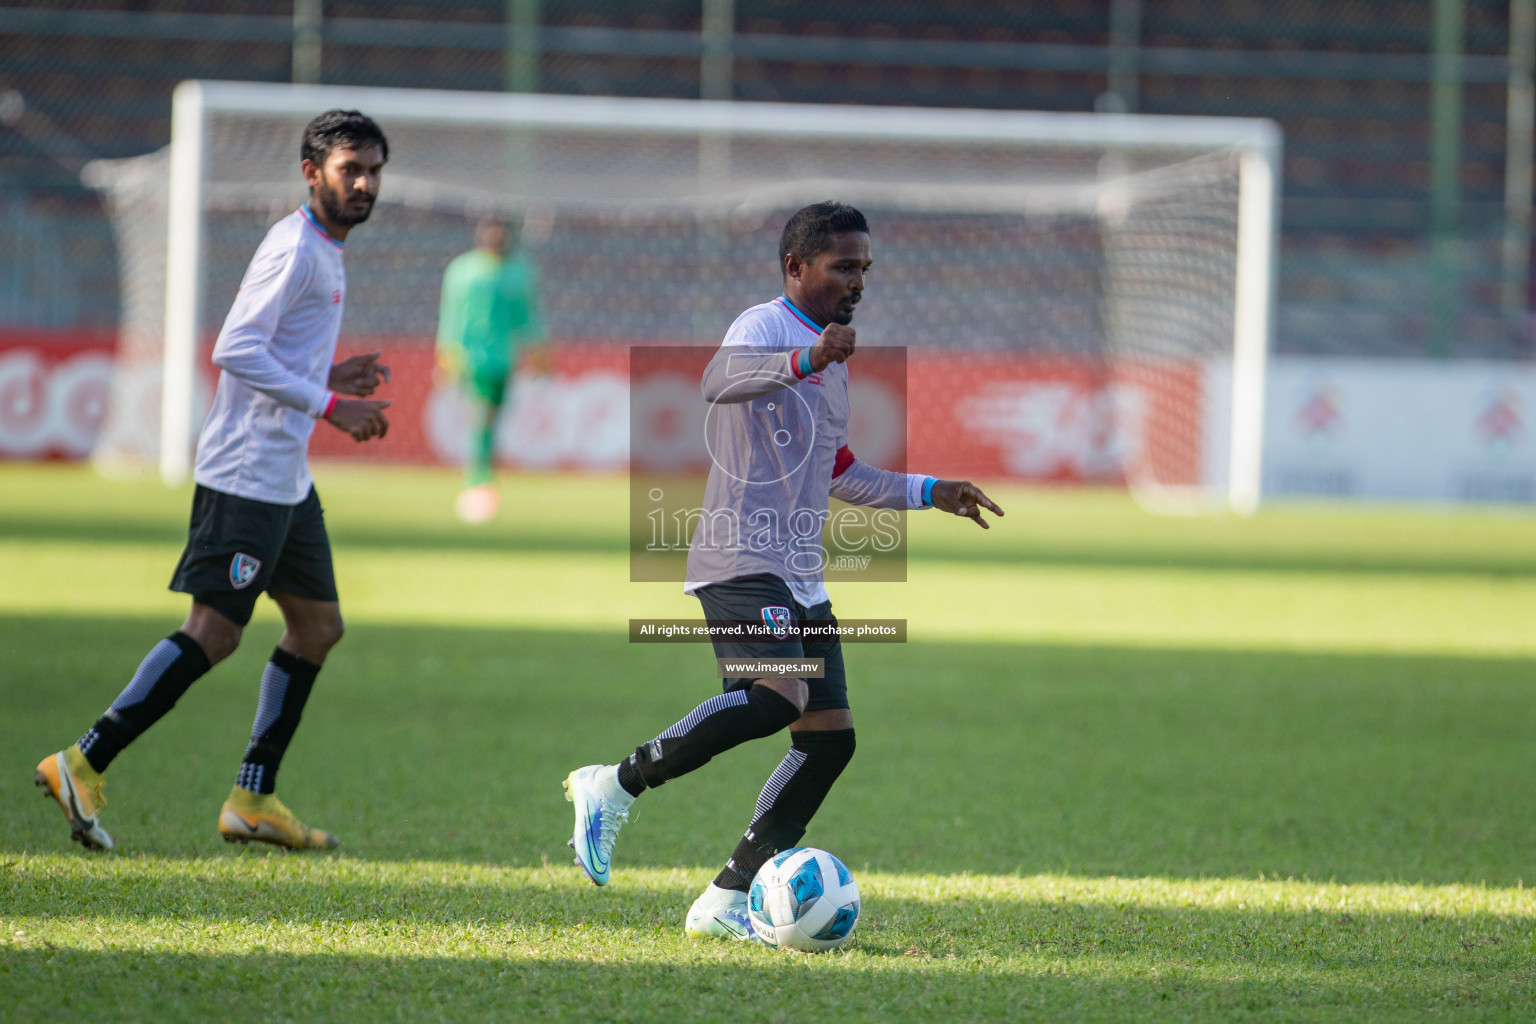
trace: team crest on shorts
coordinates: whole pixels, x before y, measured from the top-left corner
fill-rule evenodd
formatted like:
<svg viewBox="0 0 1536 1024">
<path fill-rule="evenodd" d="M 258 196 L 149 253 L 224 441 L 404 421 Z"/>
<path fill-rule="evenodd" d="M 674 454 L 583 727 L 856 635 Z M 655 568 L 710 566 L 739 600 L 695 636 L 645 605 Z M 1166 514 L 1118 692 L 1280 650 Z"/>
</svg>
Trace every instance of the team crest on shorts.
<svg viewBox="0 0 1536 1024">
<path fill-rule="evenodd" d="M 784 606 L 766 606 L 761 609 L 761 614 L 764 622 L 775 635 L 782 638 L 788 635 L 790 624 L 792 620 L 790 609 Z"/>
<path fill-rule="evenodd" d="M 261 561 L 244 553 L 237 553 L 231 562 L 229 575 L 232 586 L 237 590 L 245 588 L 255 579 L 261 568 Z"/>
</svg>

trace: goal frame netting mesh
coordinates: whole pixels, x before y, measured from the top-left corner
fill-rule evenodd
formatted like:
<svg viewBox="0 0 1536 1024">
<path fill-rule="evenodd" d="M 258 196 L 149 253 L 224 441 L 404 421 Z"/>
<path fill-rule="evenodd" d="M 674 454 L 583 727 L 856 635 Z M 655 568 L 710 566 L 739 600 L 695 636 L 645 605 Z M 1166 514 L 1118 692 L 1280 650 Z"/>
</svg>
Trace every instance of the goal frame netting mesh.
<svg viewBox="0 0 1536 1024">
<path fill-rule="evenodd" d="M 189 477 L 208 321 L 205 266 L 211 211 L 243 207 L 275 220 L 298 183 L 296 125 L 331 107 L 363 109 L 391 133 L 392 151 L 380 204 L 514 215 L 559 208 L 650 209 L 725 221 L 742 209 L 778 210 L 829 197 L 917 217 L 970 217 L 969 224 L 1064 216 L 1092 224 L 1102 240 L 1094 311 L 1107 361 L 1123 373 L 1155 375 L 1169 354 L 1205 360 L 1217 389 L 1203 415 L 1220 417 L 1225 448 L 1201 481 L 1170 483 L 1128 465 L 1123 478 L 1137 499 L 1156 510 L 1256 510 L 1260 500 L 1266 361 L 1274 317 L 1281 135 L 1274 122 L 1257 119 L 752 103 L 189 81 L 174 92 L 171 145 L 160 153 L 88 166 L 85 180 L 104 192 L 121 242 L 124 295 L 118 378 L 95 461 L 105 470 L 153 459 L 167 484 Z M 230 125 L 286 125 L 279 172 L 228 173 Z M 415 131 L 425 140 L 477 140 L 463 170 L 437 152 L 427 162 L 395 138 Z M 146 437 L 157 410 L 146 407 L 144 375 L 159 371 L 158 438 Z M 718 337 L 730 319 L 711 309 L 690 340 Z M 545 158 L 574 140 L 592 151 L 577 164 Z M 1207 236 L 1197 260 L 1179 246 L 1190 224 Z M 993 255 L 1002 266 L 1015 256 L 1003 249 Z"/>
</svg>

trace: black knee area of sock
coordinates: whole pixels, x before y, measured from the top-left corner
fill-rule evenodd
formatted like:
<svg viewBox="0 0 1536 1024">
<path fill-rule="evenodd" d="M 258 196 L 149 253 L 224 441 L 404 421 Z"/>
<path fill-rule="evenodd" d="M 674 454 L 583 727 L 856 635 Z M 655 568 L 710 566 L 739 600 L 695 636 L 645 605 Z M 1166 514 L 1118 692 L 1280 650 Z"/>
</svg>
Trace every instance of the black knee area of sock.
<svg viewBox="0 0 1536 1024">
<path fill-rule="evenodd" d="M 197 671 L 199 676 L 215 665 L 207 659 L 207 652 L 203 648 L 202 644 L 178 630 L 165 638 L 181 648 L 181 654 L 191 659 L 190 663 Z"/>
<path fill-rule="evenodd" d="M 725 868 L 716 876 L 715 885 L 744 892 L 761 866 L 777 853 L 798 845 L 815 813 L 833 784 L 850 761 L 855 750 L 855 731 L 851 729 L 842 730 L 797 732 L 792 734 L 792 747 L 806 755 L 804 762 L 779 792 L 772 806 L 754 821 L 738 844 Z"/>
<path fill-rule="evenodd" d="M 763 738 L 779 732 L 799 718 L 801 713 L 794 703 L 773 690 L 765 687 L 752 687 L 744 703 L 710 715 L 682 736 L 656 739 L 639 746 L 631 759 L 634 769 L 647 788 L 653 788 L 703 766 L 716 755 L 749 740 Z"/>
<path fill-rule="evenodd" d="M 791 733 L 792 747 L 806 753 L 809 758 L 813 757 L 830 767 L 835 763 L 834 776 L 842 771 L 851 760 L 856 748 L 855 729 L 849 728 L 841 730 L 813 731 L 799 731 Z"/>
<path fill-rule="evenodd" d="M 835 782 L 851 760 L 855 750 L 855 732 L 852 728 L 844 730 L 798 732 L 792 735 L 792 747 L 806 754 L 805 762 L 781 791 L 772 806 L 752 823 L 746 835 L 761 848 L 769 848 L 769 855 L 799 845 L 811 820 Z M 746 865 L 754 875 L 767 856 Z"/>
<path fill-rule="evenodd" d="M 212 668 L 206 653 L 197 641 L 179 630 L 164 639 L 176 645 L 181 651 L 148 690 L 139 702 L 121 707 L 114 706 L 98 718 L 93 727 L 94 736 L 85 750 L 85 757 L 95 770 L 104 771 L 118 753 L 173 708 L 194 682 Z"/>
<path fill-rule="evenodd" d="M 179 630 L 174 632 L 167 638 L 181 648 L 184 657 L 188 658 L 190 670 L 194 671 L 200 676 L 211 669 L 212 664 L 206 653 L 198 641 Z"/>
<path fill-rule="evenodd" d="M 784 729 L 800 718 L 802 710 L 786 697 L 767 687 L 753 686 L 748 693 L 748 707 L 752 707 L 758 718 L 758 729 L 751 738 L 763 738 L 774 734 Z"/>
<path fill-rule="evenodd" d="M 195 681 L 211 669 L 211 662 L 198 642 L 178 630 L 166 638 L 180 649 L 180 654 L 166 669 L 139 703 L 109 711 L 103 718 L 115 715 L 118 722 L 135 736 L 174 707 L 179 700 Z"/>
<path fill-rule="evenodd" d="M 275 646 L 268 660 L 292 676 L 305 676 L 311 682 L 318 673 L 320 666 L 303 658 L 299 655 L 286 651 L 279 647 Z"/>
</svg>

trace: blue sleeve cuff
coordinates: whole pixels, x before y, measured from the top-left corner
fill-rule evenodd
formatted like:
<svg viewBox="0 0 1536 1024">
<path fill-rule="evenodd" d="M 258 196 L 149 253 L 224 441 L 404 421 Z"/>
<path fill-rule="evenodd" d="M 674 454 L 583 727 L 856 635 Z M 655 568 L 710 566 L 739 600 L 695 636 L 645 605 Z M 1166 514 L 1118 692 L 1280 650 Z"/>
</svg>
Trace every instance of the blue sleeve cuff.
<svg viewBox="0 0 1536 1024">
<path fill-rule="evenodd" d="M 937 482 L 937 478 L 928 477 L 923 484 L 921 495 L 924 508 L 932 507 L 932 492 L 933 488 Z"/>
<path fill-rule="evenodd" d="M 810 376 L 814 371 L 810 359 L 808 348 L 802 348 L 799 353 L 798 362 L 799 373 L 802 378 Z"/>
</svg>

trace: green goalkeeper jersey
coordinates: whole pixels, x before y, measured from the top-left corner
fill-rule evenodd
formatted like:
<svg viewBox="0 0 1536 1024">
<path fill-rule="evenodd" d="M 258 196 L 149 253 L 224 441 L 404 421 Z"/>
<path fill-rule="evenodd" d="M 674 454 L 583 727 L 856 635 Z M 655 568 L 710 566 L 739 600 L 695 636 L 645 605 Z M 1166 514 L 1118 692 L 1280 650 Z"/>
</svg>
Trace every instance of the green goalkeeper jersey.
<svg viewBox="0 0 1536 1024">
<path fill-rule="evenodd" d="M 477 378 L 509 374 L 515 364 L 518 345 L 542 340 L 544 331 L 539 309 L 537 269 L 532 260 L 518 252 L 504 258 L 478 247 L 451 260 L 443 276 L 437 347 L 453 356 L 465 375 Z"/>
</svg>

